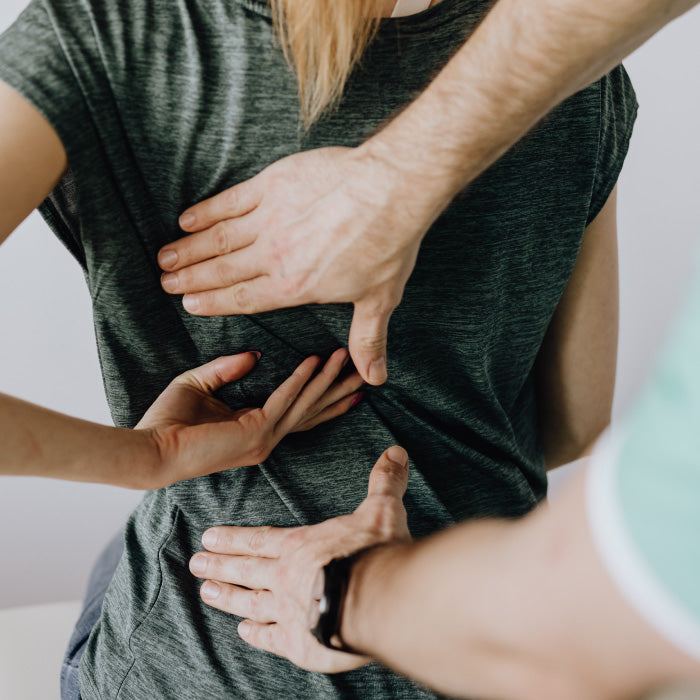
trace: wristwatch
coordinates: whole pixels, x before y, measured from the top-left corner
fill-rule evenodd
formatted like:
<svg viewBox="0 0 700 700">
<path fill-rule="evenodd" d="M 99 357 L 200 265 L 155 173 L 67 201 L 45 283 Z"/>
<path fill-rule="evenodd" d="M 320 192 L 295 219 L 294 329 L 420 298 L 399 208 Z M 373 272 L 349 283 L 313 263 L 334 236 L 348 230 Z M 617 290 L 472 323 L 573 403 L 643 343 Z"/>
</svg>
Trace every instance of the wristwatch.
<svg viewBox="0 0 700 700">
<path fill-rule="evenodd" d="M 342 616 L 347 591 L 351 567 L 360 552 L 356 553 L 347 557 L 331 560 L 323 569 L 324 581 L 323 593 L 319 601 L 315 601 L 319 612 L 316 625 L 310 630 L 314 637 L 322 644 L 330 649 L 350 653 L 359 653 L 345 644 L 340 633 L 342 621 Z"/>
</svg>

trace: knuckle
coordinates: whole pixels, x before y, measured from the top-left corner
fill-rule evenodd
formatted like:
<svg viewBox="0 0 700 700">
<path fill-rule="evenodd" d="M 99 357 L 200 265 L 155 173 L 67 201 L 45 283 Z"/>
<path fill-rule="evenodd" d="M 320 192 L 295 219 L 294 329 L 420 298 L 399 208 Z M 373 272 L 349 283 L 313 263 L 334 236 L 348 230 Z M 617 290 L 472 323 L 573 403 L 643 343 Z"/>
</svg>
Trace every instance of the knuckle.
<svg viewBox="0 0 700 700">
<path fill-rule="evenodd" d="M 213 230 L 213 239 L 216 255 L 222 255 L 229 252 L 229 246 L 228 235 L 224 224 L 217 224 Z"/>
<path fill-rule="evenodd" d="M 291 533 L 287 536 L 286 545 L 293 549 L 297 549 L 302 546 L 305 542 L 307 537 L 305 528 L 302 528 Z"/>
<path fill-rule="evenodd" d="M 399 523 L 399 519 L 391 497 L 385 496 L 373 496 L 371 506 L 366 517 L 367 517 L 369 529 L 380 539 L 385 540 L 392 539 L 398 530 Z"/>
<path fill-rule="evenodd" d="M 294 273 L 284 277 L 281 285 L 283 295 L 295 298 L 301 296 L 307 288 L 308 277 L 306 274 L 298 273 Z"/>
<path fill-rule="evenodd" d="M 277 241 L 269 245 L 269 259 L 279 266 L 284 262 L 289 252 L 288 246 L 281 242 Z"/>
<path fill-rule="evenodd" d="M 193 278 L 192 269 L 187 267 L 178 271 L 177 276 L 177 288 L 180 290 L 188 289 L 192 286 Z"/>
<path fill-rule="evenodd" d="M 287 186 L 288 181 L 286 169 L 280 166 L 274 167 L 274 164 L 273 167 L 269 168 L 267 172 L 267 181 L 266 185 L 269 189 L 280 190 Z"/>
<path fill-rule="evenodd" d="M 240 199 L 238 192 L 238 190 L 234 187 L 227 189 L 223 194 L 223 197 L 226 208 L 231 212 L 236 212 Z"/>
<path fill-rule="evenodd" d="M 393 481 L 396 477 L 396 468 L 393 466 L 394 464 L 385 459 L 381 459 L 378 464 L 375 465 L 373 469 L 375 476 L 377 476 L 383 481 Z"/>
<path fill-rule="evenodd" d="M 249 556 L 245 556 L 240 560 L 239 567 L 239 575 L 242 582 L 248 580 L 251 574 L 251 570 L 253 563 L 253 558 Z"/>
<path fill-rule="evenodd" d="M 385 344 L 385 339 L 384 334 L 380 336 L 364 336 L 360 338 L 358 344 L 361 351 L 369 353 L 373 353 L 383 351 Z"/>
<path fill-rule="evenodd" d="M 236 545 L 238 544 L 236 536 L 230 532 L 228 528 L 223 525 L 208 529 L 216 531 L 216 547 L 226 550 L 230 550 L 235 551 Z"/>
<path fill-rule="evenodd" d="M 218 281 L 225 284 L 228 280 L 229 274 L 229 266 L 227 261 L 221 257 L 216 260 L 214 271 L 214 278 Z"/>
<path fill-rule="evenodd" d="M 263 595 L 263 591 L 255 590 L 248 595 L 248 610 L 249 616 L 253 619 L 258 619 L 263 612 L 264 600 Z"/>
<path fill-rule="evenodd" d="M 254 554 L 260 553 L 264 548 L 268 537 L 272 529 L 270 525 L 265 527 L 255 530 L 250 534 L 248 541 L 248 549 Z"/>
<path fill-rule="evenodd" d="M 210 291 L 205 291 L 196 293 L 196 297 L 198 305 L 196 313 L 199 315 L 208 315 L 214 310 L 216 301 L 214 293 Z"/>
<path fill-rule="evenodd" d="M 265 440 L 261 440 L 258 442 L 254 443 L 249 452 L 250 458 L 253 464 L 259 464 L 265 461 L 270 454 L 270 450 Z"/>
<path fill-rule="evenodd" d="M 238 284 L 233 288 L 232 293 L 234 302 L 240 311 L 245 312 L 250 310 L 252 306 L 252 302 L 249 287 L 245 284 Z"/>
</svg>

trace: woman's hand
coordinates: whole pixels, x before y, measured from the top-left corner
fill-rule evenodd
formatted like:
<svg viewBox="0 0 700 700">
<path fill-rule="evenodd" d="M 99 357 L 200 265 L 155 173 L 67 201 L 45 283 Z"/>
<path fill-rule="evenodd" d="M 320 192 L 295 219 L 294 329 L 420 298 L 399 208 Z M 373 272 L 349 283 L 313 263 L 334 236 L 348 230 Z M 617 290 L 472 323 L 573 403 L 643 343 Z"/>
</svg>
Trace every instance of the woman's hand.
<svg viewBox="0 0 700 700">
<path fill-rule="evenodd" d="M 365 382 L 377 385 L 386 381 L 386 345 L 389 317 L 401 300 L 406 282 L 413 270 L 422 238 L 446 202 L 425 201 L 429 189 L 424 177 L 410 176 L 396 166 L 396 159 L 381 157 L 365 148 L 337 148 L 311 150 L 284 158 L 252 178 L 188 209 L 179 219 L 183 230 L 194 234 L 163 247 L 157 260 L 164 271 L 161 284 L 167 293 L 184 294 L 184 309 L 195 315 L 248 314 L 311 303 L 353 302 L 355 307 L 348 346 L 354 363 Z"/>
<path fill-rule="evenodd" d="M 208 551 L 195 554 L 190 561 L 190 570 L 196 576 L 207 579 L 201 589 L 201 597 L 208 605 L 244 618 L 238 629 L 242 638 L 251 645 L 284 657 L 302 668 L 316 672 L 333 673 L 351 670 L 371 661 L 366 657 L 334 651 L 320 644 L 310 633 L 318 617 L 318 604 L 323 586 L 322 569 L 330 561 L 378 544 L 411 541 L 402 500 L 408 482 L 408 456 L 402 448 L 394 446 L 385 451 L 375 465 L 370 475 L 367 497 L 351 515 L 340 516 L 316 525 L 294 528 L 252 527 L 214 527 L 205 532 L 201 540 Z M 348 596 L 352 596 L 352 584 Z"/>
<path fill-rule="evenodd" d="M 308 357 L 283 384 L 275 390 L 262 408 L 247 408 L 234 411 L 212 395 L 219 388 L 246 375 L 255 365 L 258 355 L 252 352 L 219 358 L 207 364 L 184 373 L 173 380 L 149 409 L 136 427 L 155 448 L 157 459 L 149 471 L 135 478 L 144 480 L 138 487 L 151 489 L 163 487 L 175 482 L 231 468 L 257 464 L 263 461 L 287 433 L 306 430 L 346 412 L 361 396 L 362 380 L 357 373 L 335 382 L 348 358 L 347 351 L 340 349 L 333 354 L 317 375 L 313 375 L 323 362 L 319 357 Z"/>
</svg>

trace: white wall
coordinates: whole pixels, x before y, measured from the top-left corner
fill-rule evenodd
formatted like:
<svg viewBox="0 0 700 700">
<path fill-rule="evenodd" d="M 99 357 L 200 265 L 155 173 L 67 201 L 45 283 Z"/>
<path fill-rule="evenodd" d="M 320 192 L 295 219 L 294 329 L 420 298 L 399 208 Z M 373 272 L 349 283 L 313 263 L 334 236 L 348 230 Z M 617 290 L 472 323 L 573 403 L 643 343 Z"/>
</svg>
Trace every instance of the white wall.
<svg viewBox="0 0 700 700">
<path fill-rule="evenodd" d="M 693 245 L 700 241 L 700 135 L 696 132 L 700 117 L 700 8 L 662 32 L 626 62 L 642 104 L 630 155 L 620 183 L 620 222 L 622 325 L 616 415 L 627 408 L 654 356 L 689 276 Z M 109 423 L 98 367 L 90 316 L 89 299 L 78 267 L 35 214 L 12 235 L 0 252 L 0 390 L 81 417 Z M 0 480 L 0 608 L 19 604 L 79 597 L 90 566 L 99 548 L 117 528 L 138 499 L 138 494 L 111 488 L 18 478 Z M 26 0 L 2 0 L 0 7 L 0 31 L 10 24 Z"/>
<path fill-rule="evenodd" d="M 80 268 L 35 212 L 16 230 L 0 248 L 0 360 L 0 391 L 93 421 L 111 423 L 100 376 L 91 317 L 90 301 Z M 116 532 L 141 497 L 137 492 L 108 487 L 28 478 L 4 477 L 0 484 L 0 608 L 37 602 L 80 598 L 94 559 L 108 539 Z M 26 0 L 0 0 L 0 31 L 4 30 L 26 4 Z"/>
</svg>

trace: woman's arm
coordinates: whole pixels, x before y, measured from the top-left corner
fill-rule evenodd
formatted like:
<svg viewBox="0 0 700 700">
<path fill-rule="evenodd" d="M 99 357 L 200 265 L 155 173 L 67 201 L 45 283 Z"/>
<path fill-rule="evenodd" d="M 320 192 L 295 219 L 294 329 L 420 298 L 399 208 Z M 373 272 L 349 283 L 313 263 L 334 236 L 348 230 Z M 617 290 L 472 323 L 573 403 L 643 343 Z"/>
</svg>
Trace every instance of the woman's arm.
<svg viewBox="0 0 700 700">
<path fill-rule="evenodd" d="M 45 118 L 25 99 L 5 83 L 0 80 L 0 179 L 0 244 L 45 199 L 59 181 L 67 166 L 67 156 L 59 137 Z"/>
<path fill-rule="evenodd" d="M 581 457 L 610 422 L 616 371 L 618 328 L 618 286 L 616 196 L 616 187 L 600 213 L 586 229 L 576 264 L 547 332 L 537 360 L 537 387 L 541 438 L 548 470 L 560 466 Z"/>
<path fill-rule="evenodd" d="M 287 433 L 308 428 L 346 412 L 357 399 L 361 381 L 356 373 L 336 382 L 348 355 L 339 349 L 316 375 L 321 363 L 320 358 L 309 358 L 274 392 L 263 407 L 233 411 L 212 397 L 212 392 L 252 370 L 256 363 L 255 353 L 224 357 L 175 378 L 149 410 L 136 430 L 114 428 L 79 420 L 0 393 L 0 474 L 39 476 L 112 484 L 136 488 L 157 488 L 184 479 L 233 467 L 261 462 Z M 4 241 L 22 220 L 45 199 L 60 179 L 67 166 L 67 155 L 55 130 L 33 106 L 7 85 L 0 81 L 0 242 Z"/>
</svg>

